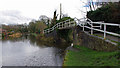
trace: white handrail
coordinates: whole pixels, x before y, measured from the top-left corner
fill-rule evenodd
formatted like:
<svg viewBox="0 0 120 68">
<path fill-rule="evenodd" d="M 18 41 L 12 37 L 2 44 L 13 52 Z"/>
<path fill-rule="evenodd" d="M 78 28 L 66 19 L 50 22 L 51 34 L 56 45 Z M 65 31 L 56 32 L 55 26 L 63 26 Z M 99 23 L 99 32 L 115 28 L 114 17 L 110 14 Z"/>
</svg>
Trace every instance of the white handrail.
<svg viewBox="0 0 120 68">
<path fill-rule="evenodd" d="M 85 25 L 81 22 L 78 23 L 79 26 L 83 27 L 83 31 L 85 31 L 84 28 L 92 29 L 91 30 L 91 34 L 93 34 L 93 30 L 103 32 L 104 34 L 104 40 L 106 37 L 106 33 L 109 34 L 120 37 L 120 34 L 115 33 L 107 31 L 106 32 L 107 26 L 106 28 L 107 25 L 119 27 L 120 29 L 120 24 L 107 23 L 101 22 L 92 22 L 90 19 L 86 18 L 86 19 L 90 21 L 86 22 L 86 23 L 90 25 L 90 27 L 86 25 Z M 93 26 L 93 24 L 99 24 L 101 26 Z M 104 30 L 101 30 L 102 25 L 104 25 Z M 97 29 L 93 27 L 100 27 L 100 29 Z M 79 19 L 79 21 L 80 21 L 80 20 Z M 82 24 L 82 25 L 81 26 L 81 24 Z"/>
<path fill-rule="evenodd" d="M 73 25 L 70 24 L 74 24 L 75 27 L 76 22 L 75 24 L 75 21 L 69 21 L 73 19 L 69 19 L 67 20 L 66 20 L 62 22 L 58 23 L 52 27 L 48 29 L 44 30 L 43 34 L 44 33 L 50 33 L 50 32 L 55 30 L 56 28 L 60 29 L 64 29 L 66 27 L 73 27 Z"/>
<path fill-rule="evenodd" d="M 107 31 L 106 32 L 107 26 L 106 28 L 107 25 L 114 26 L 118 26 L 120 29 L 120 24 L 107 23 L 101 22 L 94 22 L 87 18 L 82 18 L 80 19 L 74 18 L 74 21 L 69 21 L 73 19 L 69 19 L 65 21 L 58 23 L 51 28 L 44 30 L 44 33 L 48 33 L 55 30 L 56 28 L 61 29 L 62 29 L 75 26 L 76 24 L 84 29 L 82 30 L 85 31 L 84 27 L 85 28 L 91 29 L 91 36 L 93 34 L 93 30 L 103 32 L 104 34 L 104 38 L 106 38 L 106 33 L 109 34 L 116 36 L 119 36 L 120 38 L 120 34 L 115 33 Z M 101 26 L 93 26 L 93 24 L 98 24 Z M 104 30 L 101 30 L 102 25 L 104 25 Z M 95 27 L 99 27 L 101 29 L 96 29 Z M 87 25 L 87 24 L 91 26 L 90 27 L 88 26 Z M 83 20 L 85 21 L 82 21 Z M 72 24 L 74 25 L 71 25 Z"/>
</svg>

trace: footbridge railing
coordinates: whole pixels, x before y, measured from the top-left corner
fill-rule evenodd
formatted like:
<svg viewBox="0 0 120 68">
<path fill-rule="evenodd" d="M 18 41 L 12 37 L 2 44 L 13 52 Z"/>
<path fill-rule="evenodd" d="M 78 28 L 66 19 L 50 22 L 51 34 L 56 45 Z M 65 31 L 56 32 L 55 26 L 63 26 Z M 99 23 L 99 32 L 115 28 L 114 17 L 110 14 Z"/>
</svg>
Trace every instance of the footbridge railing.
<svg viewBox="0 0 120 68">
<path fill-rule="evenodd" d="M 74 18 L 74 20 L 70 19 L 67 20 L 62 22 L 58 23 L 51 28 L 44 30 L 44 33 L 49 33 L 55 30 L 56 29 L 63 29 L 76 26 L 77 25 L 83 28 L 83 31 L 85 31 L 85 28 L 92 30 L 90 31 L 92 36 L 93 32 L 94 31 L 98 31 L 104 33 L 104 38 L 106 38 L 106 34 L 109 34 L 120 37 L 120 34 L 112 32 L 110 32 L 106 30 L 108 28 L 105 26 L 109 26 L 107 25 L 118 27 L 119 30 L 120 28 L 120 24 L 104 23 L 105 22 L 94 22 L 87 18 L 82 18 L 80 19 Z M 103 28 L 102 30 L 102 26 L 104 26 Z M 95 25 L 96 23 L 97 25 L 98 26 Z"/>
<path fill-rule="evenodd" d="M 59 23 L 58 23 L 52 27 L 48 29 L 44 30 L 44 33 L 49 33 L 55 30 L 56 29 L 63 29 L 73 27 L 77 24 L 76 23 L 74 20 L 70 19 L 67 20 Z"/>
<path fill-rule="evenodd" d="M 112 26 L 110 27 L 114 26 L 118 28 L 119 31 L 120 27 L 120 24 L 114 24 L 110 23 L 98 22 L 94 22 L 87 18 L 83 18 L 84 20 L 85 21 L 81 21 L 81 19 L 78 19 L 78 21 L 77 25 L 81 26 L 83 29 L 84 32 L 85 30 L 85 28 L 92 30 L 90 31 L 91 33 L 91 35 L 93 35 L 93 31 L 98 31 L 104 33 L 104 40 L 106 38 L 106 34 L 108 34 L 120 37 L 120 34 L 112 32 L 107 31 L 107 26 Z M 94 25 L 98 24 L 97 25 L 97 26 Z M 102 28 L 103 26 L 103 30 Z"/>
</svg>

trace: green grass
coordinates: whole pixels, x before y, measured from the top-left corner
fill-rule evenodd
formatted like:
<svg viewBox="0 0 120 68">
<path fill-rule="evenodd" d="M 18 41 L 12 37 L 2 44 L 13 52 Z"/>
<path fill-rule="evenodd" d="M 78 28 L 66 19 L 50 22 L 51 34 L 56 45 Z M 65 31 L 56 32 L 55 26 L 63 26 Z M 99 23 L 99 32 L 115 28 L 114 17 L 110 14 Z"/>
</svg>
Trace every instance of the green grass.
<svg viewBox="0 0 120 68">
<path fill-rule="evenodd" d="M 65 57 L 64 66 L 120 66 L 120 53 L 116 51 L 117 52 L 100 52 L 92 50 L 82 46 L 75 46 L 75 47 L 80 49 L 81 50 L 77 52 L 73 51 L 70 51 L 70 49 Z"/>
</svg>

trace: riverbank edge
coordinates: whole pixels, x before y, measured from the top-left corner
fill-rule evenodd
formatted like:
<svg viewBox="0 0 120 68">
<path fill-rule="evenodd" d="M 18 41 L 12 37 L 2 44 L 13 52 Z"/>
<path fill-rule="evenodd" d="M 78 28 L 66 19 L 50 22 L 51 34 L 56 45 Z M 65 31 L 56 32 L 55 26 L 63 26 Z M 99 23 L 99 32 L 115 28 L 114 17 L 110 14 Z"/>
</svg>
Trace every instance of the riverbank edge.
<svg viewBox="0 0 120 68">
<path fill-rule="evenodd" d="M 63 68 L 67 67 L 65 66 L 71 66 L 69 65 L 64 64 L 67 62 L 68 62 L 70 61 L 66 61 L 71 59 L 67 59 L 71 57 L 70 55 L 68 58 L 69 53 L 73 50 L 70 50 L 70 48 L 77 48 L 78 46 L 79 49 L 79 45 L 77 45 L 77 47 L 68 47 L 65 51 L 64 59 L 63 63 L 62 67 L 63 65 Z M 118 54 L 115 54 L 115 58 L 117 55 L 118 61 L 118 65 L 116 66 L 117 65 L 109 66 L 110 68 L 113 67 L 113 68 L 116 67 L 120 67 L 120 63 L 119 65 L 120 61 L 120 55 L 119 57 L 120 53 L 120 52 L 116 51 L 114 51 Z M 95 67 L 97 66 L 97 68 L 105 68 L 103 67 L 107 68 L 105 67 L 109 65 L 104 65 L 106 66 L 102 65 L 99 66 L 95 65 L 94 66 L 90 65 L 90 66 Z M 83 64 L 83 68 L 84 67 L 89 67 L 89 65 L 85 65 L 85 66 Z M 76 60 L 71 60 L 73 61 L 74 61 Z M 98 52 L 100 51 L 95 51 Z M 88 49 L 87 47 L 86 49 Z M 90 50 L 92 50 L 91 48 Z M 109 57 L 111 57 L 110 55 Z M 82 47 L 83 47 L 83 46 L 82 45 Z M 103 51 L 103 53 L 104 53 L 104 52 Z M 114 55 L 114 52 L 113 53 Z M 112 54 L 112 53 L 111 52 L 111 54 Z M 114 57 L 114 56 L 113 55 L 113 57 Z M 107 63 L 107 60 L 106 61 Z M 79 66 L 79 65 L 78 64 L 78 66 Z"/>
<path fill-rule="evenodd" d="M 71 46 L 70 46 L 66 48 L 63 59 L 63 63 L 62 66 L 64 66 L 65 59 L 67 55 L 68 51 Z"/>
</svg>

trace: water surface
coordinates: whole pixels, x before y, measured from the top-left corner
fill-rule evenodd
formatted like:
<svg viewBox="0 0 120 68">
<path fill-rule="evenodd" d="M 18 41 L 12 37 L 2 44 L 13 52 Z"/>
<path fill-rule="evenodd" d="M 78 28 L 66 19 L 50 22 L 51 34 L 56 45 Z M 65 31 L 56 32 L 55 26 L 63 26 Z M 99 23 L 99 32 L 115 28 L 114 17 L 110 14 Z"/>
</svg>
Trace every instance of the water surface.
<svg viewBox="0 0 120 68">
<path fill-rule="evenodd" d="M 62 66 L 63 60 L 63 54 L 65 47 L 63 48 L 64 47 L 52 46 L 48 46 L 40 44 L 39 40 L 36 40 L 34 36 L 24 36 L 24 37 L 13 39 L 8 39 L 2 40 L 2 42 L 0 42 L 1 43 L 2 43 L 2 62 L 3 66 Z"/>
</svg>

